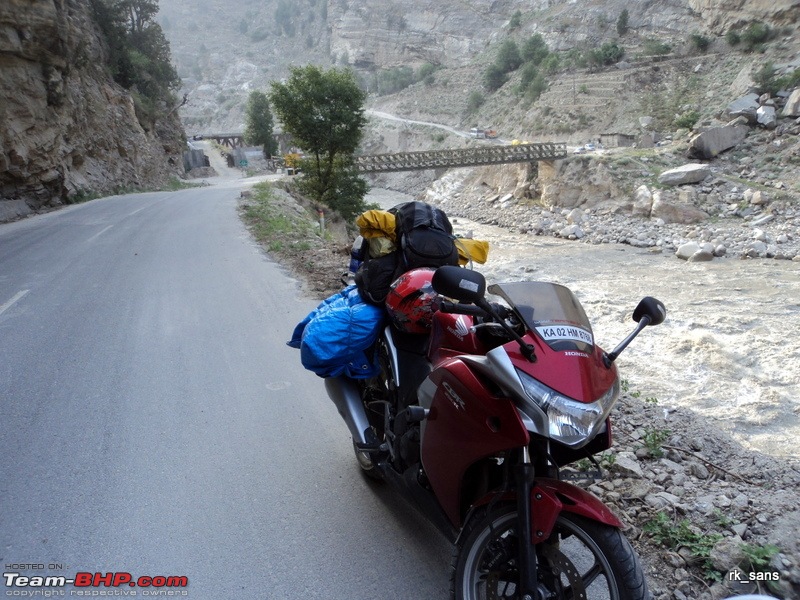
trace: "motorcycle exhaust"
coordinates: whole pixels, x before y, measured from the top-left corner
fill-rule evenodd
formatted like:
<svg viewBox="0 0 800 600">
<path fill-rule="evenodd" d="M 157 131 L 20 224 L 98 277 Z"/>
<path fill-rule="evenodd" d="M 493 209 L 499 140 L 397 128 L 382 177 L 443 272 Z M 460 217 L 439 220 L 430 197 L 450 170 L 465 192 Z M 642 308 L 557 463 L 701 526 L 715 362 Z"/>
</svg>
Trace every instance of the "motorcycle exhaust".
<svg viewBox="0 0 800 600">
<path fill-rule="evenodd" d="M 345 377 L 325 378 L 325 386 L 328 395 L 335 405 L 337 410 L 344 420 L 355 442 L 362 444 L 367 444 L 366 432 L 370 426 L 362 403 L 357 385 L 353 380 Z"/>
</svg>

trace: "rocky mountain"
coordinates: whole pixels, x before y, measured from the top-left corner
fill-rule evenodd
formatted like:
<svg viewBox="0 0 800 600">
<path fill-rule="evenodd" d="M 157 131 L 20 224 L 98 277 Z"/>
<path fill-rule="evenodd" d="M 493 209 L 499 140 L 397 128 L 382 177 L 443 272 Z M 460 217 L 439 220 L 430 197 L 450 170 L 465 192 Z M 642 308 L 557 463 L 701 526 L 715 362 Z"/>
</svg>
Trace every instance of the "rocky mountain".
<svg viewBox="0 0 800 600">
<path fill-rule="evenodd" d="M 520 42 L 534 33 L 542 34 L 550 49 L 564 54 L 573 49 L 590 49 L 618 39 L 629 58 L 642 54 L 647 43 L 658 41 L 682 52 L 688 44 L 689 34 L 708 36 L 710 43 L 720 39 L 729 31 L 760 21 L 780 31 L 795 32 L 800 18 L 800 7 L 792 0 L 649 0 L 633 3 L 622 0 L 440 0 L 305 0 L 289 4 L 288 0 L 245 1 L 217 0 L 161 0 L 161 22 L 171 42 L 175 58 L 190 100 L 181 112 L 188 131 L 243 130 L 243 107 L 250 89 L 267 89 L 269 81 L 286 76 L 288 66 L 308 63 L 352 66 L 365 82 L 373 91 L 379 78 L 397 75 L 400 69 L 416 70 L 427 64 L 439 68 L 433 80 L 449 85 L 449 96 L 436 95 L 437 112 L 449 114 L 447 124 L 457 124 L 465 118 L 463 108 L 469 93 L 481 91 L 483 73 L 506 37 Z M 628 34 L 620 40 L 616 26 L 623 9 L 628 11 Z M 519 122 L 524 116 L 517 111 L 508 122 Z M 720 43 L 716 49 L 724 53 L 730 49 Z"/>
<path fill-rule="evenodd" d="M 299 0 L 293 3 L 286 0 L 160 0 L 159 21 L 170 42 L 174 61 L 188 94 L 188 102 L 180 111 L 188 135 L 212 132 L 240 132 L 244 130 L 244 106 L 251 90 L 267 90 L 269 82 L 284 77 L 290 66 L 301 66 L 309 63 L 327 65 L 331 63 L 327 0 Z"/>
<path fill-rule="evenodd" d="M 122 188 L 156 186 L 165 183 L 169 176 L 182 172 L 183 131 L 176 113 L 146 130 L 139 122 L 131 95 L 114 81 L 103 67 L 108 50 L 90 13 L 90 3 L 80 0 L 4 0 L 0 5 L 0 171 L 0 222 L 79 200 L 83 197 Z"/>
</svg>

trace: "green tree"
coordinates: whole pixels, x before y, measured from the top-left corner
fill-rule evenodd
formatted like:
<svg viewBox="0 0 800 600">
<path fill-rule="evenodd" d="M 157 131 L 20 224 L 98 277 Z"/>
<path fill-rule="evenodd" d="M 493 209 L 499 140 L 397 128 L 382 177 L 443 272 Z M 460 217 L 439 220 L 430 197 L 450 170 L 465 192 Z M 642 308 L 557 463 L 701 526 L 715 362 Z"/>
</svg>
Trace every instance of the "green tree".
<svg viewBox="0 0 800 600">
<path fill-rule="evenodd" d="M 248 144 L 261 145 L 265 158 L 269 158 L 278 151 L 278 145 L 273 133 L 273 119 L 267 95 L 260 91 L 253 91 L 249 96 L 246 111 L 246 126 L 244 134 L 245 140 Z"/>
<path fill-rule="evenodd" d="M 625 35 L 629 29 L 629 13 L 627 9 L 623 9 L 619 16 L 617 21 L 616 26 L 617 33 L 621 36 Z"/>
<path fill-rule="evenodd" d="M 435 82 L 435 78 L 434 74 L 437 69 L 437 66 L 431 63 L 425 63 L 420 66 L 415 76 L 418 81 L 423 81 L 427 85 L 431 85 Z"/>
<path fill-rule="evenodd" d="M 367 184 L 359 175 L 352 163 L 352 158 L 348 156 L 339 156 L 333 162 L 333 167 L 329 178 L 325 181 L 318 177 L 308 175 L 318 165 L 317 161 L 313 158 L 305 158 L 300 161 L 301 172 L 305 174 L 298 182 L 298 188 L 305 195 L 315 199 L 335 210 L 347 220 L 352 221 L 367 208 L 364 198 L 369 189 Z"/>
<path fill-rule="evenodd" d="M 588 56 L 579 48 L 575 47 L 565 53 L 563 61 L 566 67 L 570 69 L 581 68 L 586 68 L 588 65 Z"/>
<path fill-rule="evenodd" d="M 620 47 L 614 42 L 607 42 L 599 48 L 588 51 L 586 55 L 590 70 L 593 71 L 597 68 L 604 65 L 606 66 L 614 64 L 620 61 L 624 55 L 624 49 Z"/>
<path fill-rule="evenodd" d="M 403 90 L 414 83 L 414 73 L 412 68 L 405 65 L 401 66 L 379 71 L 377 79 L 377 92 L 381 95 L 391 94 Z"/>
<path fill-rule="evenodd" d="M 528 85 L 526 88 L 525 97 L 531 102 L 535 102 L 547 89 L 547 82 L 543 74 L 539 73 L 534 78 Z"/>
<path fill-rule="evenodd" d="M 501 44 L 495 63 L 505 74 L 515 70 L 521 66 L 522 60 L 517 44 L 512 40 L 508 39 Z"/>
<path fill-rule="evenodd" d="M 157 0 L 117 0 L 116 4 L 124 14 L 128 23 L 128 28 L 130 32 L 141 32 L 152 25 L 155 17 L 159 9 Z"/>
<path fill-rule="evenodd" d="M 670 53 L 672 49 L 671 45 L 658 39 L 645 39 L 643 45 L 643 54 L 647 56 L 658 55 L 665 55 Z"/>
<path fill-rule="evenodd" d="M 519 28 L 521 25 L 522 14 L 520 10 L 517 10 L 512 16 L 509 22 L 509 30 L 513 30 Z"/>
<path fill-rule="evenodd" d="M 742 33 L 741 38 L 744 44 L 746 51 L 751 52 L 767 41 L 772 37 L 773 33 L 769 25 L 759 22 L 755 22 L 750 24 L 746 30 Z"/>
<path fill-rule="evenodd" d="M 692 109 L 685 112 L 680 115 L 675 117 L 673 124 L 676 128 L 681 128 L 692 129 L 699 119 L 700 115 L 697 111 Z"/>
<path fill-rule="evenodd" d="M 739 33 L 735 30 L 729 30 L 726 34 L 726 40 L 730 46 L 734 46 L 738 45 L 741 41 L 741 37 Z"/>
<path fill-rule="evenodd" d="M 530 62 L 536 65 L 540 64 L 549 54 L 549 50 L 543 37 L 539 34 L 535 34 L 527 39 L 523 45 L 521 56 L 525 62 Z"/>
<path fill-rule="evenodd" d="M 698 33 L 692 33 L 689 38 L 691 43 L 694 48 L 703 53 L 705 53 L 709 49 L 711 42 L 709 38 Z"/>
<path fill-rule="evenodd" d="M 484 75 L 484 85 L 488 91 L 493 92 L 497 90 L 504 85 L 507 79 L 506 74 L 501 67 L 493 63 L 487 69 Z"/>
<path fill-rule="evenodd" d="M 536 65 L 531 62 L 526 62 L 521 71 L 521 86 L 523 90 L 539 75 L 539 71 Z"/>
<path fill-rule="evenodd" d="M 109 48 L 108 67 L 115 81 L 132 92 L 139 118 L 143 125 L 154 122 L 160 114 L 159 104 L 175 105 L 174 92 L 180 87 L 180 79 L 172 64 L 169 45 L 161 27 L 155 20 L 158 9 L 157 0 L 91 0 L 94 18 L 103 33 Z"/>
<path fill-rule="evenodd" d="M 293 67 L 286 83 L 272 82 L 269 99 L 286 132 L 292 135 L 307 156 L 301 166 L 303 174 L 300 184 L 302 190 L 316 200 L 339 212 L 345 219 L 350 219 L 365 209 L 364 197 L 368 187 L 355 171 L 352 158 L 362 138 L 365 123 L 364 108 L 365 94 L 359 87 L 352 71 L 333 68 L 326 71 L 312 65 L 302 67 Z"/>
<path fill-rule="evenodd" d="M 480 91 L 474 90 L 476 91 L 471 92 L 467 100 L 466 113 L 471 114 L 475 112 L 485 103 L 485 99 L 483 95 Z"/>
<path fill-rule="evenodd" d="M 558 54 L 554 53 L 550 53 L 540 64 L 542 71 L 550 75 L 557 73 L 561 65 L 561 60 Z"/>
</svg>

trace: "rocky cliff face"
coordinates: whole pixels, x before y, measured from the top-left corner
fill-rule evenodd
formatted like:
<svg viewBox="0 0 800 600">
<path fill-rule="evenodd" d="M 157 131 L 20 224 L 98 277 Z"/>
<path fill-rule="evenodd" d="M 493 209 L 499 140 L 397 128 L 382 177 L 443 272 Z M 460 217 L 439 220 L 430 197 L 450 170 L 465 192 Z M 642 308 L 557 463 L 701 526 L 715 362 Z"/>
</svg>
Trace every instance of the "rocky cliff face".
<svg viewBox="0 0 800 600">
<path fill-rule="evenodd" d="M 89 11 L 88 2 L 80 0 L 4 0 L 0 5 L 0 181 L 0 221 L 16 218 L 76 200 L 87 194 L 111 191 L 116 188 L 157 186 L 182 169 L 183 132 L 176 115 L 157 124 L 150 130 L 143 129 L 136 116 L 131 95 L 113 82 L 103 68 L 106 50 Z"/>
<path fill-rule="evenodd" d="M 699 13 L 709 30 L 717 34 L 723 34 L 733 27 L 743 26 L 757 20 L 762 21 L 777 27 L 788 27 L 796 29 L 800 20 L 800 4 L 795 0 L 687 0 L 693 10 Z"/>
<path fill-rule="evenodd" d="M 340 0 L 330 2 L 331 53 L 339 57 L 346 56 L 350 65 L 358 69 L 385 68 L 429 62 L 450 67 L 466 64 L 500 36 L 506 34 L 512 17 L 517 10 L 521 13 L 520 26 L 522 30 L 543 33 L 551 49 L 566 50 L 582 44 L 602 43 L 616 37 L 615 24 L 623 9 L 629 10 L 629 25 L 643 34 L 684 37 L 691 31 L 725 34 L 730 27 L 740 27 L 760 20 L 774 26 L 796 26 L 800 18 L 800 5 L 794 0 L 650 0 L 634 3 L 623 0 L 590 1 L 586 0 L 444 0 L 436 2 L 429 0 Z"/>
<path fill-rule="evenodd" d="M 515 11 L 538 12 L 561 2 L 546 0 L 471 0 L 466 2 L 457 0 L 421 0 L 411 3 L 401 0 L 351 0 L 330 3 L 328 14 L 331 31 L 331 53 L 339 57 L 347 57 L 347 63 L 358 69 L 376 69 L 403 66 L 417 66 L 426 62 L 439 65 L 458 66 L 465 64 L 483 49 L 507 24 Z"/>
</svg>

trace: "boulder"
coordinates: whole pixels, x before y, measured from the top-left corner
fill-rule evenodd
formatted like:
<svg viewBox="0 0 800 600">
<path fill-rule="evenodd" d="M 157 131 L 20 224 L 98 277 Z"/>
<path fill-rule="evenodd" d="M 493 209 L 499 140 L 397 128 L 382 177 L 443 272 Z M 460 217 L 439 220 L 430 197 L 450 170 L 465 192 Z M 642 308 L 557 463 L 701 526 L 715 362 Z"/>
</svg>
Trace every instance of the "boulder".
<svg viewBox="0 0 800 600">
<path fill-rule="evenodd" d="M 585 235 L 580 226 L 576 224 L 572 224 L 560 230 L 559 235 L 564 238 L 571 239 L 581 239 Z"/>
<path fill-rule="evenodd" d="M 584 213 L 581 209 L 575 208 L 568 213 L 566 217 L 567 221 L 570 225 L 575 224 L 579 224 L 585 220 Z"/>
<path fill-rule="evenodd" d="M 733 118 L 740 116 L 744 116 L 750 123 L 755 123 L 757 118 L 756 114 L 759 107 L 759 96 L 755 93 L 750 93 L 730 103 L 725 110 Z"/>
<path fill-rule="evenodd" d="M 641 185 L 635 192 L 632 212 L 632 216 L 636 216 L 645 218 L 649 218 L 651 213 L 653 198 L 649 188 L 645 185 Z"/>
<path fill-rule="evenodd" d="M 736 146 L 744 140 L 748 133 L 748 127 L 737 123 L 719 127 L 711 128 L 690 139 L 688 154 L 690 158 L 709 159 L 713 158 L 722 152 Z"/>
<path fill-rule="evenodd" d="M 679 185 L 695 183 L 702 181 L 711 174 L 710 168 L 706 165 L 700 164 L 688 164 L 683 166 L 665 171 L 658 176 L 658 182 L 664 185 Z"/>
<path fill-rule="evenodd" d="M 709 251 L 705 249 L 701 249 L 693 254 L 688 258 L 688 262 L 703 262 L 712 261 L 714 257 L 713 251 Z"/>
<path fill-rule="evenodd" d="M 700 251 L 700 247 L 698 243 L 694 242 L 687 242 L 687 243 L 680 245 L 676 251 L 675 255 L 680 259 L 687 260 L 696 253 Z"/>
<path fill-rule="evenodd" d="M 760 190 L 754 190 L 752 194 L 750 195 L 749 200 L 750 205 L 761 205 L 765 204 L 767 200 L 764 193 Z"/>
<path fill-rule="evenodd" d="M 751 258 L 762 258 L 767 256 L 768 250 L 768 246 L 764 241 L 757 240 L 750 243 L 746 246 L 744 251 L 744 255 Z"/>
<path fill-rule="evenodd" d="M 719 540 L 713 547 L 710 552 L 709 558 L 714 567 L 719 571 L 724 572 L 738 565 L 744 561 L 745 555 L 742 548 L 743 542 L 739 537 L 731 537 Z"/>
<path fill-rule="evenodd" d="M 706 213 L 692 206 L 672 203 L 662 199 L 660 195 L 655 195 L 651 213 L 651 218 L 660 218 L 666 223 L 673 223 L 688 224 L 697 223 L 705 221 L 708 217 Z"/>
<path fill-rule="evenodd" d="M 797 88 L 792 92 L 787 100 L 781 115 L 787 117 L 800 117 L 800 88 Z"/>
<path fill-rule="evenodd" d="M 627 477 L 643 477 L 643 470 L 636 456 L 631 452 L 619 452 L 613 466 L 613 471 Z"/>
<path fill-rule="evenodd" d="M 765 106 L 758 107 L 757 114 L 757 118 L 758 124 L 768 129 L 775 129 L 777 126 L 777 115 L 774 106 Z"/>
</svg>

